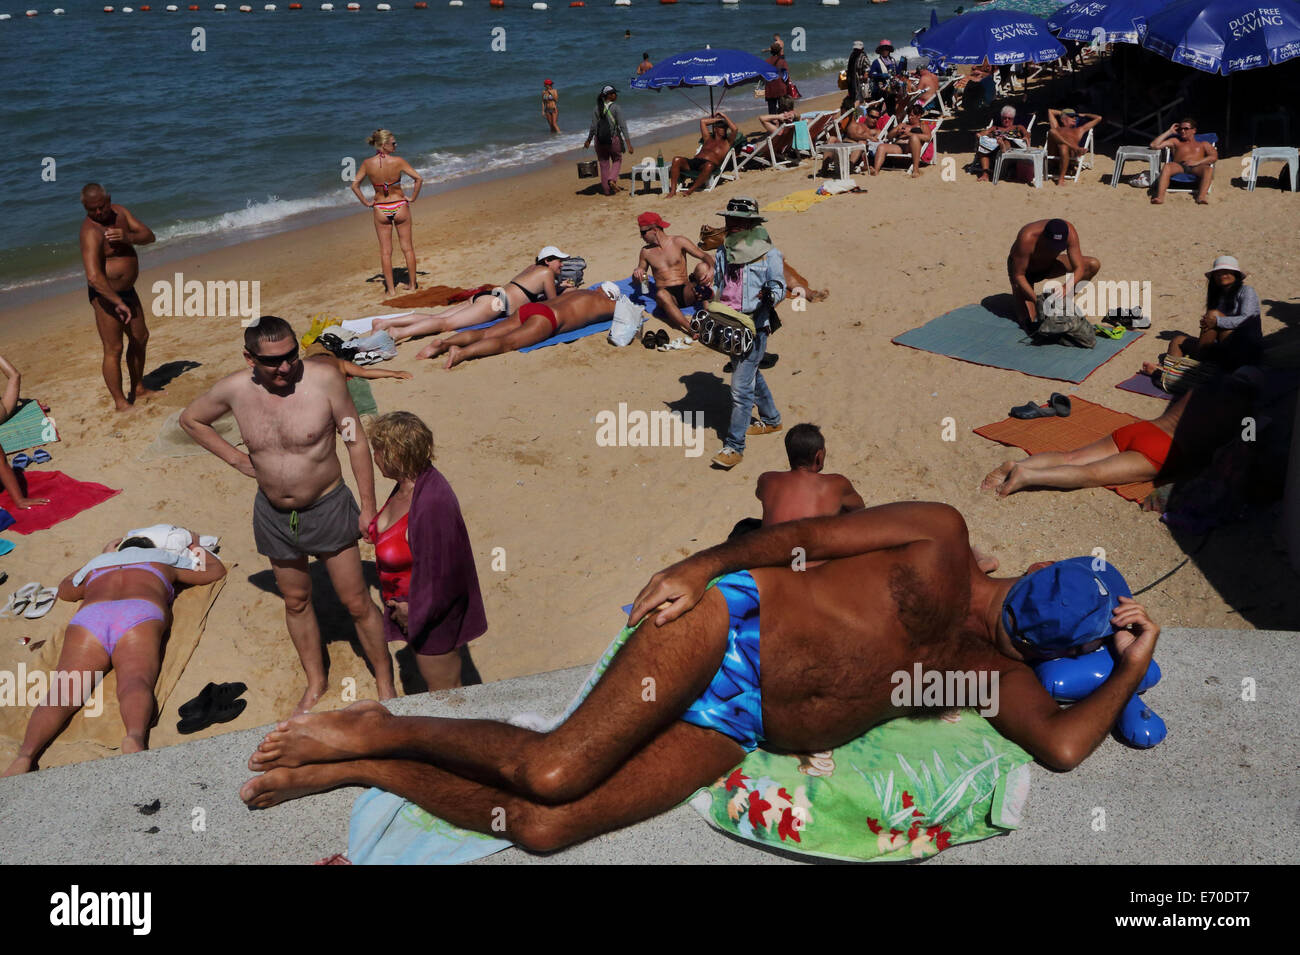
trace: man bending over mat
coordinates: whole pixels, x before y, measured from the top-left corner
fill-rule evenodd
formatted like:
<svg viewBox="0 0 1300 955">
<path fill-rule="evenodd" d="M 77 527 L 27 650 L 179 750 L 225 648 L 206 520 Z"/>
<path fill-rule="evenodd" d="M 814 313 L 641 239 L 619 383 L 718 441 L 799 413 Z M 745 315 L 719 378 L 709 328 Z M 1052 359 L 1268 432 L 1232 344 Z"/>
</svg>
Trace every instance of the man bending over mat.
<svg viewBox="0 0 1300 955">
<path fill-rule="evenodd" d="M 766 527 L 695 555 L 656 574 L 637 597 L 629 621 L 641 621 L 589 694 L 566 721 L 547 734 L 493 721 L 394 716 L 369 700 L 341 711 L 293 718 L 270 732 L 249 761 L 262 774 L 243 785 L 240 798 L 255 809 L 342 786 L 376 786 L 409 800 L 457 826 L 508 838 L 528 850 L 552 851 L 665 812 L 725 774 L 758 746 L 797 753 L 829 750 L 855 739 L 879 723 L 917 710 L 891 704 L 891 673 L 920 665 L 934 670 L 1000 671 L 998 713 L 990 718 L 999 731 L 1054 768 L 1073 769 L 1100 744 L 1147 670 L 1160 629 L 1126 593 L 1121 576 L 1109 566 L 1094 574 L 1091 557 L 1034 566 L 1023 578 L 991 578 L 976 564 L 961 513 L 944 504 L 908 502 Z M 1023 661 L 1086 651 L 1114 632 L 1119 660 L 1112 674 L 1093 695 L 1063 711 Z M 823 564 L 799 572 L 789 566 L 796 547 Z M 646 679 L 654 680 L 654 698 L 645 699 Z M 505 834 L 493 829 L 504 808 Z M 1069 593 L 1069 601 L 1039 595 Z"/>
</svg>

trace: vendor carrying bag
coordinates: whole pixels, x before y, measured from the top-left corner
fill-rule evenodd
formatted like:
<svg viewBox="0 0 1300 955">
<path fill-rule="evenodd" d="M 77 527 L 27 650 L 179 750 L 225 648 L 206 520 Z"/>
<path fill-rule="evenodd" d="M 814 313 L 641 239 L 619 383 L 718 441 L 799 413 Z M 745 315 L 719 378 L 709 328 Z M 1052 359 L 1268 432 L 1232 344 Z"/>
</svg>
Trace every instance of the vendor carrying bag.
<svg viewBox="0 0 1300 955">
<path fill-rule="evenodd" d="M 725 239 L 726 233 L 725 227 L 711 227 L 707 225 L 702 225 L 700 229 L 700 240 L 699 245 L 702 251 L 712 251 L 722 246 Z"/>
<path fill-rule="evenodd" d="M 700 342 L 711 349 L 738 359 L 743 359 L 751 352 L 755 344 L 757 332 L 752 318 L 719 302 L 711 302 L 698 308 L 690 323 L 691 330 L 698 335 Z"/>
</svg>

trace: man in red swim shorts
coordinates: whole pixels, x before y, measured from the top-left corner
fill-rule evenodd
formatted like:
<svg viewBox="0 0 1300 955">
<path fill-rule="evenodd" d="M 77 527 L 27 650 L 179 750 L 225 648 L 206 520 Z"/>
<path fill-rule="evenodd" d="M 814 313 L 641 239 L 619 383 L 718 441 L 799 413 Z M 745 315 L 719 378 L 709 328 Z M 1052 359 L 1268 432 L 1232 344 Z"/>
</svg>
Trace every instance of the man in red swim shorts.
<svg viewBox="0 0 1300 955">
<path fill-rule="evenodd" d="M 1224 442 L 1241 439 L 1242 416 L 1251 412 L 1257 369 L 1243 369 L 1220 384 L 1190 391 L 1178 398 L 1156 419 L 1131 423 L 1077 450 L 1036 454 L 1017 462 L 1006 461 L 984 478 L 980 489 L 995 491 L 1000 498 L 1030 488 L 1080 489 L 1158 480 L 1165 481 L 1203 466 Z"/>
<path fill-rule="evenodd" d="M 466 360 L 510 352 L 536 344 L 558 333 L 577 329 L 612 318 L 620 293 L 617 286 L 608 282 L 596 289 L 567 291 L 546 303 L 528 303 L 517 312 L 485 329 L 463 331 L 440 340 L 427 349 L 430 359 L 447 352 L 448 358 L 445 368 L 450 369 Z"/>
</svg>

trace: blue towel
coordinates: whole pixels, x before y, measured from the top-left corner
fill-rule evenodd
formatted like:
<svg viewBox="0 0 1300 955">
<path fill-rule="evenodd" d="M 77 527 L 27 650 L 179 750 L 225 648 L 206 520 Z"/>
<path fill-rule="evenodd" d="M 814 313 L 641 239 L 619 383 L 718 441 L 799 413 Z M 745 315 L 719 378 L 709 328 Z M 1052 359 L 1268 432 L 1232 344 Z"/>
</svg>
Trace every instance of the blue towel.
<svg viewBox="0 0 1300 955">
<path fill-rule="evenodd" d="M 952 311 L 893 339 L 894 343 L 978 364 L 1018 371 L 1031 376 L 1078 383 L 1083 381 L 1094 371 L 1140 337 L 1142 333 L 1126 330 L 1121 341 L 1099 336 L 1093 349 L 1054 344 L 1036 345 L 1012 319 L 994 314 L 982 305 L 971 304 Z"/>
<path fill-rule="evenodd" d="M 354 864 L 395 865 L 459 864 L 481 858 L 511 846 L 510 842 L 461 829 L 433 816 L 398 796 L 373 788 L 360 795 L 354 804 L 350 819 L 348 858 Z"/>
<path fill-rule="evenodd" d="M 793 123 L 793 145 L 795 150 L 808 152 L 812 152 L 812 145 L 807 121 L 800 120 Z"/>
</svg>

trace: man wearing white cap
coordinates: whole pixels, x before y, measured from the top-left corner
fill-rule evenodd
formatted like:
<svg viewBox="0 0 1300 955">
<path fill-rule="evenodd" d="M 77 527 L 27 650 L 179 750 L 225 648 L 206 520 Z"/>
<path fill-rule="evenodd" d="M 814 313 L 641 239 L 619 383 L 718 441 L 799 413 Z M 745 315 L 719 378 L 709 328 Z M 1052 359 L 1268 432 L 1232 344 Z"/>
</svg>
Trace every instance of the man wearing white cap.
<svg viewBox="0 0 1300 955">
<path fill-rule="evenodd" d="M 516 312 L 485 329 L 464 331 L 432 343 L 419 353 L 419 357 L 434 358 L 446 352 L 448 357 L 445 367 L 449 370 L 465 360 L 501 354 L 534 345 L 556 334 L 575 330 L 613 317 L 615 306 L 621 296 L 619 287 L 610 282 L 605 282 L 595 289 L 565 291 L 550 303 L 530 302 Z"/>
</svg>

